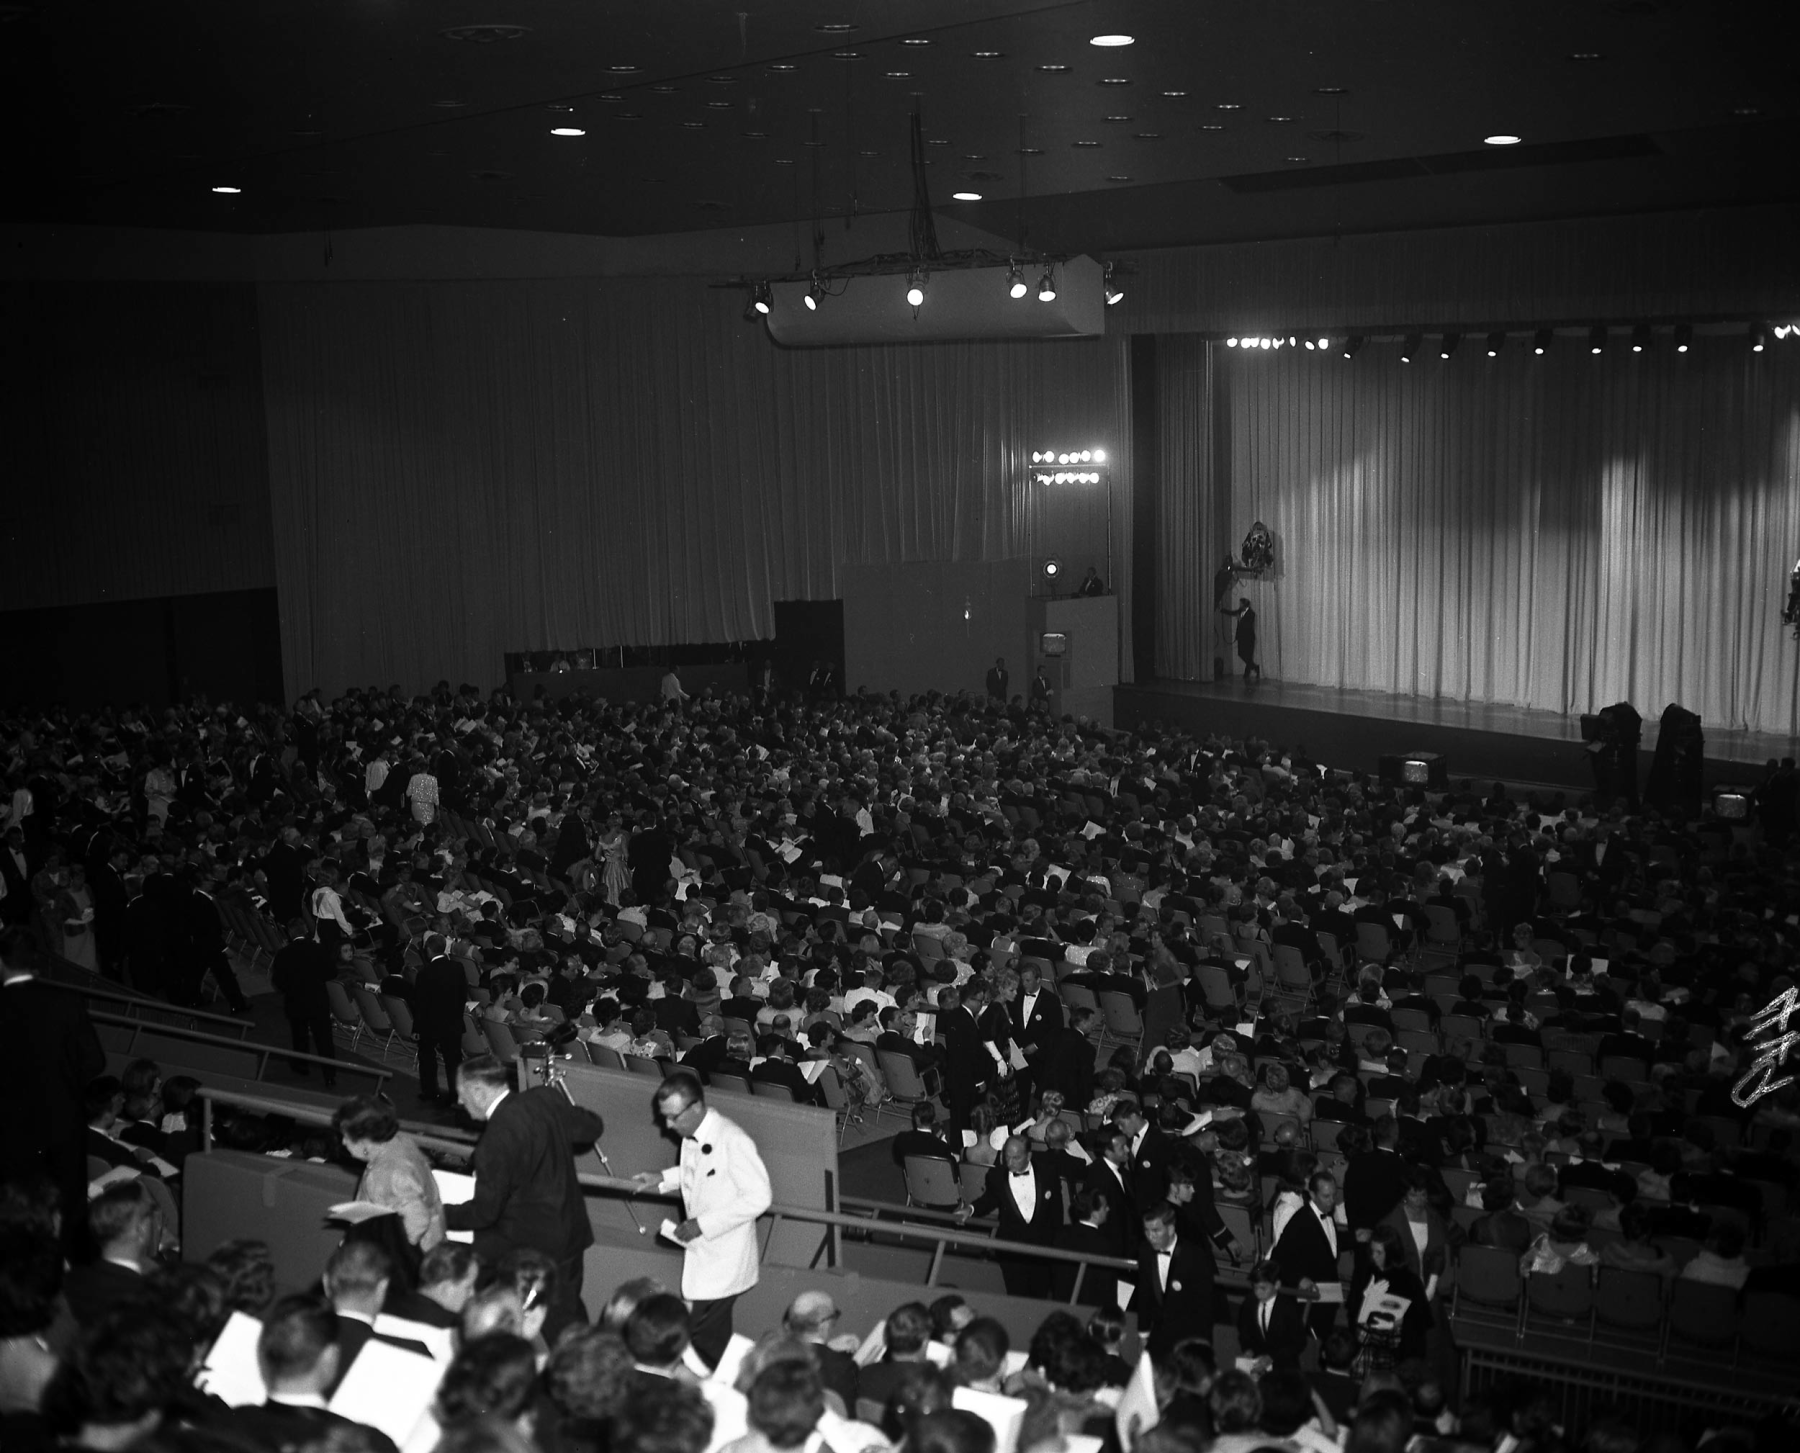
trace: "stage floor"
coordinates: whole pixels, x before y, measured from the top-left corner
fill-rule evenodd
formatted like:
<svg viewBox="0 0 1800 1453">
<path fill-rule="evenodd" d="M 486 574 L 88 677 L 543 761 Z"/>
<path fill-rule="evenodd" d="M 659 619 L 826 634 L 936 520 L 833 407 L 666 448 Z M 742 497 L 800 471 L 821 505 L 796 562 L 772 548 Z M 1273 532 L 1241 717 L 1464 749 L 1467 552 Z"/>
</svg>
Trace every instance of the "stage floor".
<svg viewBox="0 0 1800 1453">
<path fill-rule="evenodd" d="M 1587 790 L 1593 783 L 1577 715 L 1492 703 L 1458 701 L 1267 680 L 1246 686 L 1235 675 L 1223 682 L 1155 680 L 1115 688 L 1115 724 L 1123 728 L 1153 718 L 1234 736 L 1257 735 L 1289 745 L 1303 743 L 1316 760 L 1373 772 L 1382 753 L 1424 750 L 1445 754 L 1452 777 L 1485 777 Z M 1767 759 L 1800 755 L 1800 738 L 1716 728 L 1703 721 L 1708 784 L 1757 781 Z M 1646 779 L 1657 740 L 1658 722 L 1644 721 L 1639 781 Z"/>
</svg>

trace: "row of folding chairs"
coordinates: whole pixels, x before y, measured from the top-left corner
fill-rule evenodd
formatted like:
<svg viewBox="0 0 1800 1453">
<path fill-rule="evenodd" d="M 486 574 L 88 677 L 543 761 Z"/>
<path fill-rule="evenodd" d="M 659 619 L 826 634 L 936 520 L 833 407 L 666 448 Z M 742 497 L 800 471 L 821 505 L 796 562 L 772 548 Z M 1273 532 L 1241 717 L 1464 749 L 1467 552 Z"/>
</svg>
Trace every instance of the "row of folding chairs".
<svg viewBox="0 0 1800 1453">
<path fill-rule="evenodd" d="M 409 1006 L 396 996 L 380 995 L 368 984 L 349 984 L 333 979 L 326 986 L 332 1016 L 337 1028 L 348 1034 L 352 1053 L 358 1049 L 365 1035 L 378 1040 L 383 1058 L 396 1045 L 413 1058 L 417 1059 L 417 1036 Z"/>
<path fill-rule="evenodd" d="M 1800 1346 L 1800 1298 L 1773 1292 L 1741 1293 L 1733 1287 L 1678 1278 L 1670 1282 L 1658 1273 L 1611 1266 L 1566 1265 L 1556 1273 L 1522 1274 L 1517 1253 L 1507 1248 L 1464 1245 L 1455 1258 L 1451 1318 L 1511 1328 L 1516 1342 L 1552 1337 L 1593 1345 L 1623 1347 L 1654 1355 L 1660 1365 L 1673 1358 L 1728 1361 L 1734 1365 L 1766 1361 L 1791 1369 L 1795 1346 Z"/>
</svg>

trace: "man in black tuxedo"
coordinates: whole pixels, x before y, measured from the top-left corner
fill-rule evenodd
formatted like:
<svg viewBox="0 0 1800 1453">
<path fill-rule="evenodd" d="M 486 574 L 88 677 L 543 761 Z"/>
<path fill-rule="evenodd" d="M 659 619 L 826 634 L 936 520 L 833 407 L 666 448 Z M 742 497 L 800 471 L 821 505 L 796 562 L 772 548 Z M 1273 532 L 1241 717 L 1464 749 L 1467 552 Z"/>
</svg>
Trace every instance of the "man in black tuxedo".
<svg viewBox="0 0 1800 1453">
<path fill-rule="evenodd" d="M 939 1113 L 936 1106 L 927 1101 L 915 1104 L 911 1112 L 912 1128 L 895 1136 L 890 1149 L 894 1165 L 903 1166 L 907 1156 L 919 1156 L 944 1160 L 953 1165 L 960 1164 L 960 1155 L 943 1136 L 939 1124 Z"/>
<path fill-rule="evenodd" d="M 1122 1255 L 1117 1238 L 1109 1224 L 1111 1205 L 1100 1189 L 1084 1187 L 1073 1192 L 1069 1208 L 1070 1222 L 1058 1234 L 1054 1244 L 1060 1249 L 1086 1255 L 1114 1257 Z M 1117 1289 L 1120 1273 L 1111 1268 L 1090 1265 L 1081 1279 L 1079 1305 L 1111 1308 L 1117 1305 Z M 1054 1296 L 1065 1303 L 1074 1293 L 1078 1268 L 1073 1264 L 1058 1264 L 1053 1271 Z"/>
<path fill-rule="evenodd" d="M 950 1128 L 953 1136 L 968 1126 L 977 1094 L 992 1066 L 992 1060 L 986 1052 L 974 1017 L 964 1005 L 956 989 L 947 987 L 940 991 L 935 1027 L 943 1048 L 944 1099 L 950 1115 Z"/>
<path fill-rule="evenodd" d="M 288 924 L 289 942 L 275 954 L 270 971 L 271 985 L 283 995 L 284 1012 L 288 1020 L 293 1047 L 299 1053 L 309 1052 L 328 1060 L 334 1059 L 330 1002 L 326 986 L 336 978 L 336 960 L 328 950 L 309 936 L 304 920 L 296 917 Z M 291 1059 L 290 1066 L 299 1074 L 310 1074 L 310 1063 Z M 336 1084 L 335 1070 L 329 1064 L 325 1070 L 324 1084 L 329 1089 Z"/>
<path fill-rule="evenodd" d="M 4 886 L 5 892 L 0 898 L 0 922 L 9 927 L 27 928 L 32 920 L 34 899 L 29 888 L 32 870 L 22 834 L 18 827 L 9 828 L 0 844 L 0 886 Z"/>
<path fill-rule="evenodd" d="M 1142 1212 L 1132 1188 L 1130 1137 L 1115 1126 L 1100 1133 L 1099 1154 L 1086 1176 L 1082 1190 L 1106 1204 L 1107 1212 L 1102 1224 L 1113 1255 L 1129 1257 L 1136 1254 L 1141 1227 Z"/>
<path fill-rule="evenodd" d="M 1271 1260 L 1257 1262 L 1251 1273 L 1251 1293 L 1242 1300 L 1237 1321 L 1241 1356 L 1259 1360 L 1258 1373 L 1274 1370 L 1297 1371 L 1309 1334 L 1302 1306 L 1292 1295 L 1280 1295 L 1280 1269 Z"/>
<path fill-rule="evenodd" d="M 791 1044 L 779 1034 L 771 1033 L 763 1036 L 758 1046 L 762 1059 L 751 1069 L 750 1080 L 781 1086 L 789 1090 L 798 1104 L 822 1104 L 819 1090 L 807 1082 L 799 1067 L 791 1057 Z"/>
<path fill-rule="evenodd" d="M 424 1099 L 448 1105 L 454 1102 L 457 1067 L 461 1061 L 465 1007 L 470 991 L 464 966 L 447 955 L 445 938 L 436 933 L 425 935 L 424 946 L 427 957 L 412 985 L 411 1006 L 418 1042 L 419 1088 Z M 444 1081 L 441 1092 L 438 1085 L 438 1062 L 442 1061 Z"/>
<path fill-rule="evenodd" d="M 1176 1208 L 1164 1200 L 1152 1205 L 1142 1216 L 1143 1242 L 1137 1254 L 1138 1270 L 1134 1303 L 1148 1354 L 1160 1360 L 1177 1342 L 1191 1336 L 1213 1341 L 1215 1312 L 1215 1266 L 1210 1247 L 1192 1242 L 1178 1233 Z"/>
<path fill-rule="evenodd" d="M 1039 1039 L 1037 1056 L 1031 1061 L 1036 1087 L 1041 1094 L 1053 1090 L 1063 1094 L 1065 1104 L 1073 1108 L 1083 1108 L 1092 1101 L 1095 1073 L 1096 1047 L 1088 1035 L 1096 1016 L 1093 1010 L 1077 1008 L 1070 1011 L 1068 1023 Z"/>
<path fill-rule="evenodd" d="M 72 1314 L 84 1327 L 91 1326 L 109 1309 L 142 1294 L 147 1273 L 155 1267 L 155 1257 L 163 1232 L 163 1217 L 157 1201 L 140 1180 L 128 1180 L 109 1186 L 89 1205 L 85 1219 L 91 1239 L 98 1251 L 93 1261 L 75 1266 L 65 1279 L 64 1289 Z"/>
<path fill-rule="evenodd" d="M 301 915 L 305 896 L 305 868 L 307 856 L 302 846 L 301 835 L 297 828 L 290 826 L 282 829 L 278 840 L 265 855 L 261 864 L 270 912 L 277 922 L 286 923 Z"/>
<path fill-rule="evenodd" d="M 355 1434 L 358 1446 L 393 1447 L 386 1437 L 327 1410 L 327 1395 L 341 1377 L 341 1355 L 337 1341 L 339 1317 L 328 1304 L 309 1297 L 288 1297 L 275 1304 L 265 1319 L 258 1339 L 257 1360 L 268 1393 L 265 1403 L 230 1409 L 205 1419 L 205 1425 L 236 1446 L 284 1450 L 322 1441 L 335 1432 Z"/>
<path fill-rule="evenodd" d="M 248 1014 L 251 1009 L 231 966 L 226 947 L 224 922 L 213 892 L 224 871 L 222 866 L 213 868 L 213 876 L 203 879 L 197 871 L 189 870 L 180 875 L 183 893 L 180 900 L 186 927 L 187 953 L 185 962 L 177 966 L 177 1003 L 198 1004 L 200 982 L 209 972 L 233 1013 Z"/>
<path fill-rule="evenodd" d="M 464 1111 L 486 1126 L 473 1154 L 475 1193 L 472 1201 L 446 1207 L 447 1228 L 475 1231 L 474 1248 L 490 1265 L 514 1247 L 529 1246 L 551 1257 L 557 1264 L 557 1295 L 546 1320 L 545 1334 L 552 1342 L 563 1327 L 586 1316 L 580 1299 L 584 1251 L 594 1240 L 577 1175 L 574 1154 L 595 1144 L 605 1129 L 600 1115 L 573 1105 L 560 1090 L 545 1087 L 513 1093 L 510 1069 L 490 1054 L 464 1060 L 457 1073 L 457 1094 Z"/>
<path fill-rule="evenodd" d="M 930 1091 L 935 1092 L 938 1084 L 938 1068 L 944 1055 L 936 1045 L 921 1045 L 913 1037 L 917 1029 L 917 1014 L 898 1005 L 889 1005 L 879 1011 L 879 1022 L 883 1026 L 874 1046 L 877 1050 L 901 1055 L 910 1060 Z"/>
<path fill-rule="evenodd" d="M 1165 1197 L 1168 1185 L 1167 1167 L 1175 1145 L 1164 1132 L 1150 1123 L 1140 1102 L 1130 1098 L 1122 1098 L 1113 1105 L 1110 1118 L 1113 1128 L 1124 1133 L 1127 1138 L 1130 1154 L 1128 1173 L 1136 1203 L 1140 1210 L 1154 1205 Z"/>
<path fill-rule="evenodd" d="M 9 926 L 0 932 L 0 1100 L 14 1109 L 0 1116 L 0 1180 L 18 1180 L 37 1174 L 49 1175 L 61 1194 L 64 1249 L 70 1249 L 79 1238 L 87 1211 L 83 1092 L 86 1084 L 106 1069 L 106 1055 L 79 994 L 39 981 L 27 969 L 25 930 Z"/>
<path fill-rule="evenodd" d="M 1029 1104 L 1031 1088 L 1037 1081 L 1037 1065 L 1054 1037 L 1060 1033 L 1064 1022 L 1063 1007 L 1056 994 L 1045 986 L 1039 969 L 1034 965 L 1026 965 L 1019 970 L 1019 991 L 1006 1006 L 1010 1021 L 1013 1041 L 1020 1046 L 1030 1068 L 1020 1079 L 1020 1097 Z"/>
<path fill-rule="evenodd" d="M 338 1382 L 346 1374 L 362 1349 L 369 1341 L 379 1341 L 422 1356 L 431 1356 L 429 1349 L 421 1342 L 375 1331 L 375 1319 L 384 1310 L 393 1276 L 393 1265 L 386 1251 L 374 1241 L 351 1239 L 341 1244 L 328 1260 L 323 1279 L 323 1289 L 337 1316 L 337 1343 L 339 1351 Z M 334 1381 L 329 1391 L 337 1389 Z"/>
<path fill-rule="evenodd" d="M 1354 1232 L 1366 1232 L 1399 1204 L 1405 1193 L 1407 1164 L 1398 1152 L 1399 1124 L 1392 1115 L 1382 1115 L 1371 1126 L 1372 1148 L 1350 1158 L 1347 1162 L 1343 1187 L 1343 1198 L 1349 1225 Z"/>
<path fill-rule="evenodd" d="M 1284 1283 L 1304 1293 L 1343 1286 L 1339 1270 L 1339 1231 L 1334 1219 L 1339 1186 L 1331 1173 L 1315 1172 L 1308 1180 L 1309 1199 L 1289 1220 L 1275 1246 L 1272 1258 L 1281 1271 Z M 1309 1327 L 1322 1341 L 1330 1335 L 1342 1296 L 1336 1301 L 1319 1300 L 1306 1315 Z"/>
<path fill-rule="evenodd" d="M 1063 1222 L 1060 1183 L 1042 1157 L 1033 1157 L 1026 1137 L 1015 1135 L 1006 1140 L 1001 1163 L 989 1169 L 984 1193 L 971 1207 L 975 1214 L 998 1216 L 1000 1240 L 1047 1247 L 1054 1245 Z M 1052 1263 L 1034 1257 L 1000 1256 L 1004 1283 L 1009 1295 L 1042 1297 L 1050 1295 Z"/>
</svg>

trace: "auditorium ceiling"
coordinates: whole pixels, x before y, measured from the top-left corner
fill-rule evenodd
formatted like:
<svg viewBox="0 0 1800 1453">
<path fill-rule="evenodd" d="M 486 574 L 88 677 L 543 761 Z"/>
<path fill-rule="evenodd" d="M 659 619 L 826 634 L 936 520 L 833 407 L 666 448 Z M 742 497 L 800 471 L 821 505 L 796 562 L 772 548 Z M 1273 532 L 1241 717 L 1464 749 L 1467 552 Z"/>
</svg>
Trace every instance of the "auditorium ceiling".
<svg viewBox="0 0 1800 1453">
<path fill-rule="evenodd" d="M 252 233 L 434 223 L 624 237 L 770 225 L 841 227 L 845 217 L 906 211 L 912 199 L 911 117 L 918 114 L 931 199 L 942 214 L 1047 248 L 1086 251 L 1793 200 L 1800 189 L 1793 7 L 1722 0 L 1523 0 L 1488 6 L 1436 0 L 594 0 L 0 0 L 1 101 L 19 165 L 5 198 L 5 221 L 126 225 Z"/>
</svg>

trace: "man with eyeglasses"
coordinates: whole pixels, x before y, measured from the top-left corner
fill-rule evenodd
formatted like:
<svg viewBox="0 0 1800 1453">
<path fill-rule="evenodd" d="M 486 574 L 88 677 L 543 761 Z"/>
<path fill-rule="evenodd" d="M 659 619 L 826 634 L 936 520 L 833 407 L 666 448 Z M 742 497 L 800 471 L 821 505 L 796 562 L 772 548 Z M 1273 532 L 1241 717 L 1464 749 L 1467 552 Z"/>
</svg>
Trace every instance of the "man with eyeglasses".
<svg viewBox="0 0 1800 1453">
<path fill-rule="evenodd" d="M 752 1138 L 736 1124 L 706 1105 L 699 1079 L 683 1070 L 668 1074 L 653 1095 L 654 1110 L 668 1128 L 681 1137 L 679 1162 L 663 1172 L 640 1172 L 633 1178 L 640 1189 L 681 1195 L 685 1216 L 672 1233 L 685 1249 L 681 1291 L 691 1308 L 690 1343 L 708 1367 L 716 1367 L 732 1335 L 732 1309 L 738 1297 L 758 1282 L 757 1218 L 771 1206 L 772 1194 L 768 1175 Z"/>
</svg>

